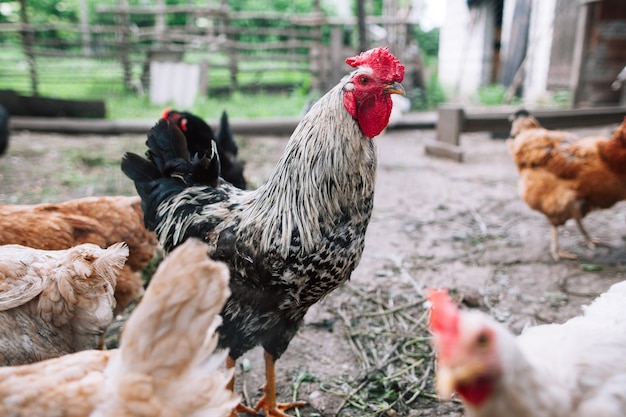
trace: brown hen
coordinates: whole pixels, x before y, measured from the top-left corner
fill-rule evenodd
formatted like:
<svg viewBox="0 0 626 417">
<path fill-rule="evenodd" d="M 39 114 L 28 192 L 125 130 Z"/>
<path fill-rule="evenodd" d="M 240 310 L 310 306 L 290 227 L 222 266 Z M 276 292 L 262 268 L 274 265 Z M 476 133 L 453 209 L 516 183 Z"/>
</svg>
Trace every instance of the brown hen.
<svg viewBox="0 0 626 417">
<path fill-rule="evenodd" d="M 514 139 L 508 142 L 510 150 L 520 175 L 519 190 L 522 199 L 533 209 L 545 214 L 552 226 L 552 237 L 550 252 L 554 259 L 567 258 L 575 259 L 576 255 L 558 249 L 558 227 L 562 225 L 569 219 L 575 220 L 588 246 L 592 248 L 599 242 L 592 239 L 583 226 L 582 219 L 592 210 L 609 208 L 618 202 L 626 199 L 626 119 L 617 129 L 611 138 L 597 136 L 577 139 L 568 133 L 544 129 L 537 120 L 524 109 L 516 113 L 512 122 L 511 135 Z"/>
<path fill-rule="evenodd" d="M 157 243 L 155 235 L 144 227 L 141 203 L 139 197 L 116 196 L 99 196 L 82 198 L 55 204 L 17 205 L 0 205 L 0 244 L 17 244 L 40 249 L 53 250 L 66 249 L 82 243 L 92 243 L 104 248 L 118 242 L 125 242 L 129 249 L 128 259 L 118 278 L 115 291 L 116 313 L 120 312 L 131 302 L 144 292 L 140 273 L 154 256 Z"/>
</svg>

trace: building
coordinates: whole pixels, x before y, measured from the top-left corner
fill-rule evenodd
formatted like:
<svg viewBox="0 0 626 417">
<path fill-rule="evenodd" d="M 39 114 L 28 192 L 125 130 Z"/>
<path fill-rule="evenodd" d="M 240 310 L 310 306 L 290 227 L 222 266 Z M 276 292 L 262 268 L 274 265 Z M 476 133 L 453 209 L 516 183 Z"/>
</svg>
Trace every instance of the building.
<svg viewBox="0 0 626 417">
<path fill-rule="evenodd" d="M 439 81 L 454 95 L 461 98 L 472 96 L 480 86 L 501 84 L 520 95 L 524 104 L 530 106 L 548 103 L 556 94 L 567 97 L 570 107 L 580 107 L 614 105 L 623 101 L 625 86 L 616 92 L 611 85 L 626 63 L 626 0 L 446 0 L 446 15 L 440 31 L 439 60 Z"/>
</svg>

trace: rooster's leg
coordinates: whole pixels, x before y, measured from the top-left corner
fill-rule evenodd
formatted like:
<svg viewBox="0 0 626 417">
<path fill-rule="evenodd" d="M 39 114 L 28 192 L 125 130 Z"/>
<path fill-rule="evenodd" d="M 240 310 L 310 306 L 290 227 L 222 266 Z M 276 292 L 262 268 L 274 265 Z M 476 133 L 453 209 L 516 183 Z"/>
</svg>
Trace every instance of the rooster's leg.
<svg viewBox="0 0 626 417">
<path fill-rule="evenodd" d="M 577 255 L 566 251 L 562 251 L 558 249 L 558 226 L 551 225 L 552 237 L 551 241 L 550 252 L 554 260 L 558 262 L 561 258 L 570 259 L 578 259 Z"/>
<path fill-rule="evenodd" d="M 290 417 L 284 411 L 291 408 L 304 406 L 306 403 L 302 401 L 298 401 L 284 404 L 277 404 L 276 400 L 275 367 L 275 361 L 272 355 L 265 351 L 264 355 L 266 371 L 266 382 L 264 388 L 264 394 L 255 407 L 255 410 L 263 409 L 265 417 Z"/>
<path fill-rule="evenodd" d="M 230 417 L 237 417 L 238 413 L 246 413 L 252 415 L 257 415 L 256 410 L 249 407 L 247 407 L 240 403 L 236 408 L 231 411 Z M 231 369 L 235 367 L 236 361 L 229 356 L 228 356 L 226 360 L 226 368 Z M 227 386 L 227 389 L 234 393 L 235 377 L 234 372 L 233 375 Z"/>
</svg>

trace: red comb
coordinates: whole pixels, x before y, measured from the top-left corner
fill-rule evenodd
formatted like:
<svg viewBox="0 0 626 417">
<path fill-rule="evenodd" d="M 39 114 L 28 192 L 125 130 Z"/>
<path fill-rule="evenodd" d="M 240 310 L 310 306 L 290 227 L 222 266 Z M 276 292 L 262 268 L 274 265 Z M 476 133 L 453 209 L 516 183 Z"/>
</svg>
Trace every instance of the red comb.
<svg viewBox="0 0 626 417">
<path fill-rule="evenodd" d="M 458 338 L 459 331 L 458 327 L 460 314 L 458 308 L 451 300 L 446 290 L 429 290 L 428 295 L 428 299 L 431 303 L 429 325 L 433 333 L 436 334 L 440 341 L 439 348 L 440 349 L 439 356 L 444 358 L 449 357 Z"/>
<path fill-rule="evenodd" d="M 347 58 L 345 62 L 352 67 L 367 66 L 372 68 L 382 80 L 390 82 L 400 82 L 403 80 L 405 68 L 394 55 L 391 54 L 388 47 L 380 48 L 374 48 L 364 52 L 355 57 Z"/>
<path fill-rule="evenodd" d="M 168 119 L 171 111 L 172 110 L 171 107 L 167 107 L 164 111 L 161 116 L 161 119 Z"/>
<path fill-rule="evenodd" d="M 431 304 L 429 325 L 432 331 L 436 333 L 458 333 L 458 325 L 459 309 L 451 300 L 448 294 L 447 290 L 429 290 L 428 295 L 428 299 Z"/>
</svg>

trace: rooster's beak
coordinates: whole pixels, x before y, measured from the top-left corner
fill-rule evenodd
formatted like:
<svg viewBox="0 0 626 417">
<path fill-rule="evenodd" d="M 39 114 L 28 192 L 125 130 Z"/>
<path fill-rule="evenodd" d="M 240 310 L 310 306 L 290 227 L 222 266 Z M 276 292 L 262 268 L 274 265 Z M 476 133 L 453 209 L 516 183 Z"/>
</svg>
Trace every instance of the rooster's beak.
<svg viewBox="0 0 626 417">
<path fill-rule="evenodd" d="M 388 94 L 395 94 L 406 95 L 404 87 L 400 84 L 400 83 L 396 82 L 395 83 L 387 85 L 384 89 Z"/>
</svg>

